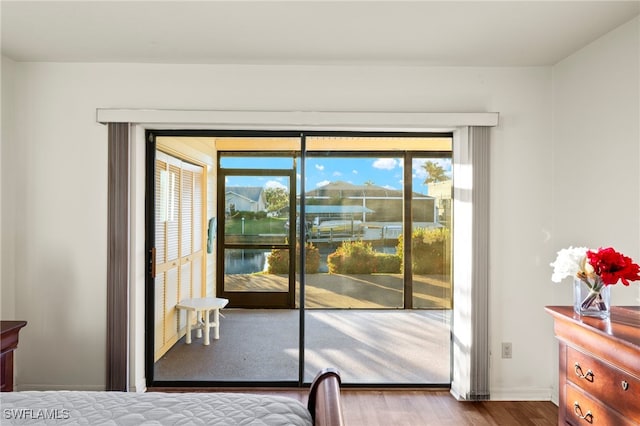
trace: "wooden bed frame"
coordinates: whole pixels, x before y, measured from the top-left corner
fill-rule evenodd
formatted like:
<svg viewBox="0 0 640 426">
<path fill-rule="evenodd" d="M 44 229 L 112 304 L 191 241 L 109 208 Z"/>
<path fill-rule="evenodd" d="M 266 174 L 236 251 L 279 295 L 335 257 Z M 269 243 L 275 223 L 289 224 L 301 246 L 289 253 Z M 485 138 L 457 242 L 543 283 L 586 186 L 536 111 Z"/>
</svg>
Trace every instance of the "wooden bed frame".
<svg viewBox="0 0 640 426">
<path fill-rule="evenodd" d="M 340 390 L 341 380 L 339 372 L 333 368 L 329 368 L 321 371 L 317 374 L 312 383 L 309 392 L 307 407 L 313 419 L 314 426 L 343 426 L 344 424 L 340 395 Z"/>
</svg>

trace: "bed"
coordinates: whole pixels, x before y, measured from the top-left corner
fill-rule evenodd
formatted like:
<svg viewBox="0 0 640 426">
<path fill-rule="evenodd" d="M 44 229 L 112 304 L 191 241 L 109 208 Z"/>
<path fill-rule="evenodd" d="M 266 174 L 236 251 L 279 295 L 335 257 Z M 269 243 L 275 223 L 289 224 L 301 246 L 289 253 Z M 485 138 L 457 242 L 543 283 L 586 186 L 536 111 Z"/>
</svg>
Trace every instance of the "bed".
<svg viewBox="0 0 640 426">
<path fill-rule="evenodd" d="M 2 413 L 0 423 L 21 425 L 25 424 L 124 425 L 213 425 L 318 426 L 344 426 L 340 396 L 340 375 L 336 370 L 327 369 L 318 373 L 309 390 L 306 406 L 297 400 L 283 396 L 225 392 L 206 393 L 194 392 L 179 393 L 173 392 L 148 392 L 144 393 L 75 391 L 41 391 L 7 392 L 0 395 Z"/>
</svg>

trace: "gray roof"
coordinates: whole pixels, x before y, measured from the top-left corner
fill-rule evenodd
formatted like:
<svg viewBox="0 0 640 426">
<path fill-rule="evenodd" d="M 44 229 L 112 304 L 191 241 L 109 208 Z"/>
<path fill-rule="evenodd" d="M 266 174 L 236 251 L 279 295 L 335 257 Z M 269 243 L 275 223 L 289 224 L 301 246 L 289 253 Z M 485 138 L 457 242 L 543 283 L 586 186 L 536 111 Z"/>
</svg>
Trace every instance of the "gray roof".
<svg viewBox="0 0 640 426">
<path fill-rule="evenodd" d="M 306 205 L 305 210 L 307 214 L 345 214 L 368 213 L 374 213 L 374 211 L 368 208 L 360 206 L 344 205 Z M 299 205 L 297 209 L 299 212 Z"/>
<path fill-rule="evenodd" d="M 390 189 L 373 184 L 365 185 L 356 185 L 342 181 L 336 181 L 306 192 L 305 196 L 310 198 L 317 197 L 336 197 L 341 198 L 354 197 L 377 197 L 403 199 L 403 190 Z M 427 195 L 414 192 L 413 194 L 414 198 L 434 198 Z"/>
<path fill-rule="evenodd" d="M 232 186 L 228 186 L 224 189 L 226 189 L 226 194 L 232 193 L 248 199 L 254 201 L 259 201 L 261 193 L 263 192 L 263 187 Z"/>
</svg>

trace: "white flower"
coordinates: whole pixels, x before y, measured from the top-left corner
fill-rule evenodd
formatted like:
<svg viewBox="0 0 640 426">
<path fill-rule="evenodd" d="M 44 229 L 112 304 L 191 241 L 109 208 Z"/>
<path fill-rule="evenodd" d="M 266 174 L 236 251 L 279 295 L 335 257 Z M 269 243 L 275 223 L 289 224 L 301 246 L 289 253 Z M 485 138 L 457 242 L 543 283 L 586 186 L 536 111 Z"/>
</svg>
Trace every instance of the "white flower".
<svg viewBox="0 0 640 426">
<path fill-rule="evenodd" d="M 565 277 L 574 276 L 584 268 L 586 255 L 588 248 L 584 247 L 568 247 L 570 248 L 560 250 L 557 255 L 556 261 L 550 264 L 554 269 L 551 279 L 554 282 L 560 283 Z"/>
</svg>

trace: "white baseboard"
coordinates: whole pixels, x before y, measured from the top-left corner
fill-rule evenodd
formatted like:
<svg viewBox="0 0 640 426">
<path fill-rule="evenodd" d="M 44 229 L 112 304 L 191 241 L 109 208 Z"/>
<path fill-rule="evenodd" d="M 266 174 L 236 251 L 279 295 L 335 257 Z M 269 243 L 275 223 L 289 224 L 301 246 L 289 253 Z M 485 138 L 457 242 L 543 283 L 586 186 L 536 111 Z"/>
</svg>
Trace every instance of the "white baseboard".
<svg viewBox="0 0 640 426">
<path fill-rule="evenodd" d="M 506 388 L 498 389 L 492 388 L 490 394 L 490 400 L 495 401 L 549 401 L 554 402 L 557 406 L 557 401 L 553 401 L 553 391 L 549 388 Z"/>
</svg>

